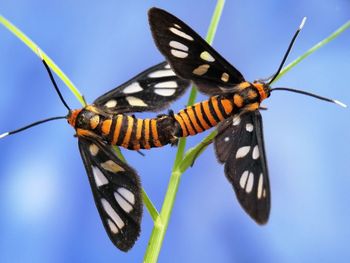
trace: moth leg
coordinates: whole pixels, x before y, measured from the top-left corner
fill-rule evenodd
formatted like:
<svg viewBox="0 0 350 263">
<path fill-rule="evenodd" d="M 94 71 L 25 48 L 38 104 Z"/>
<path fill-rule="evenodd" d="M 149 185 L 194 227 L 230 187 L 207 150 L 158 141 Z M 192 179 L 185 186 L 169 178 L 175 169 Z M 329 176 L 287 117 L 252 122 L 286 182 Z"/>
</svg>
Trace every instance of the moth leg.
<svg viewBox="0 0 350 263">
<path fill-rule="evenodd" d="M 176 138 L 172 139 L 170 143 L 170 144 L 173 148 L 174 145 L 176 147 L 178 145 L 179 139 L 177 136 Z"/>
<path fill-rule="evenodd" d="M 145 155 L 142 151 L 138 150 L 136 150 L 137 153 L 144 157 Z"/>
<path fill-rule="evenodd" d="M 192 160 L 191 166 L 192 168 L 196 160 L 199 156 L 199 154 L 201 154 L 205 149 L 207 147 L 213 142 L 214 138 L 206 142 L 201 142 L 200 149 L 195 155 Z"/>
</svg>

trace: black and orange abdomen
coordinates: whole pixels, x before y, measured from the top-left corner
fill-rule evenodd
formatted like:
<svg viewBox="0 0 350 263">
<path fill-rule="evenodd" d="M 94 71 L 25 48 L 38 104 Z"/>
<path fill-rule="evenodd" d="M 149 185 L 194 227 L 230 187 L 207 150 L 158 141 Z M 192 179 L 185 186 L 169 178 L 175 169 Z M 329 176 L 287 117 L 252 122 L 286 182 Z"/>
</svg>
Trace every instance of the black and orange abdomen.
<svg viewBox="0 0 350 263">
<path fill-rule="evenodd" d="M 177 121 L 180 127 L 175 136 L 181 137 L 185 137 L 199 133 L 209 129 L 215 126 L 220 122 L 225 119 L 239 110 L 239 108 L 234 104 L 233 100 L 228 97 L 222 96 L 212 96 L 208 100 L 201 102 L 197 103 L 182 110 L 175 114 L 174 115 L 175 120 Z"/>
<path fill-rule="evenodd" d="M 166 115 L 150 119 L 141 119 L 126 115 L 118 114 L 110 117 L 102 121 L 98 131 L 107 142 L 113 145 L 121 146 L 132 150 L 147 149 L 164 146 L 177 140 L 174 134 L 177 126 L 174 120 L 171 116 Z"/>
</svg>

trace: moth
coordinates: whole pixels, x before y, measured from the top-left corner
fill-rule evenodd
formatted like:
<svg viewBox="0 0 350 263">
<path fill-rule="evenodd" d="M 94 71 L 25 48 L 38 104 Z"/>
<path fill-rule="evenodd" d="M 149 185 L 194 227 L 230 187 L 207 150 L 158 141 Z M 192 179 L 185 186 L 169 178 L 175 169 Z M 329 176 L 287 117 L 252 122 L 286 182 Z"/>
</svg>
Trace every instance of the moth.
<svg viewBox="0 0 350 263">
<path fill-rule="evenodd" d="M 165 108 L 184 93 L 190 82 L 178 78 L 165 61 L 146 70 L 130 80 L 97 98 L 93 103 L 81 109 L 71 110 L 61 95 L 50 69 L 42 57 L 43 63 L 62 102 L 68 110 L 68 115 L 50 118 L 36 122 L 22 128 L 9 132 L 3 133 L 0 138 L 8 136 L 45 122 L 58 119 L 67 119 L 68 123 L 75 129 L 80 152 L 88 177 L 96 205 L 105 229 L 110 239 L 116 247 L 123 251 L 128 251 L 134 244 L 140 233 L 140 226 L 143 210 L 140 179 L 136 171 L 117 156 L 113 146 L 118 145 L 135 150 L 159 147 L 169 143 L 177 143 L 174 136 L 172 118 L 162 115 L 149 119 L 139 119 L 130 114 L 147 111 L 158 111 Z"/>
<path fill-rule="evenodd" d="M 270 209 L 271 195 L 263 135 L 262 118 L 259 111 L 261 102 L 270 96 L 271 92 L 277 90 L 285 90 L 304 94 L 344 106 L 341 102 L 323 97 L 303 91 L 283 87 L 271 88 L 270 85 L 279 74 L 297 36 L 305 22 L 305 17 L 296 32 L 276 73 L 266 80 L 257 80 L 249 83 L 238 70 L 227 61 L 192 29 L 182 21 L 173 15 L 159 8 L 150 8 L 149 13 L 149 22 L 154 41 L 159 50 L 163 54 L 173 70 L 179 77 L 193 82 L 200 92 L 212 96 L 206 101 L 198 103 L 185 109 L 175 117 L 181 127 L 175 135 L 182 137 L 196 134 L 217 125 L 217 134 L 214 140 L 214 146 L 218 161 L 223 164 L 226 177 L 232 185 L 241 206 L 258 224 L 265 224 L 268 220 Z"/>
</svg>

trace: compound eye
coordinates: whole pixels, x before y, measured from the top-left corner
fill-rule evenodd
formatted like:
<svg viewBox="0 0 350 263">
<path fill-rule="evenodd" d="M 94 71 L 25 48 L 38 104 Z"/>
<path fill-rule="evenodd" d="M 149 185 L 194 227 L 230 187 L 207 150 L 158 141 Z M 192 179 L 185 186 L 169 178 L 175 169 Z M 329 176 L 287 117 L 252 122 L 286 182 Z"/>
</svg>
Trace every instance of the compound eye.
<svg viewBox="0 0 350 263">
<path fill-rule="evenodd" d="M 83 116 L 79 116 L 77 120 L 77 127 L 80 128 L 84 128 L 84 124 L 85 122 L 86 124 L 85 119 Z"/>
<path fill-rule="evenodd" d="M 77 127 L 80 128 L 85 129 L 89 129 L 90 127 L 90 121 L 93 117 L 94 114 L 88 111 L 84 111 L 80 114 L 78 115 L 77 120 Z"/>
</svg>

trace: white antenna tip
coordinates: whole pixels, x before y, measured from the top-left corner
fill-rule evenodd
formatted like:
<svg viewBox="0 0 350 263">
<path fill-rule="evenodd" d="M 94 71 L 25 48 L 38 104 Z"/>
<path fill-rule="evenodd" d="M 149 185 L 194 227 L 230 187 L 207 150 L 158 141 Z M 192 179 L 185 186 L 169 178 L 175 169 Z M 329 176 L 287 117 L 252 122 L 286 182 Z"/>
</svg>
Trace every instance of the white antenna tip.
<svg viewBox="0 0 350 263">
<path fill-rule="evenodd" d="M 42 61 L 44 60 L 44 58 L 40 49 L 39 48 L 38 46 L 37 48 L 37 54 Z"/>
<path fill-rule="evenodd" d="M 342 107 L 347 108 L 347 105 L 337 100 L 333 100 L 334 103 Z"/>
<path fill-rule="evenodd" d="M 0 139 L 1 139 L 9 135 L 9 132 L 5 132 L 7 133 L 4 133 L 0 135 Z"/>
<path fill-rule="evenodd" d="M 300 23 L 299 30 L 300 30 L 304 27 L 307 17 L 304 17 L 302 20 L 301 25 Z"/>
</svg>

